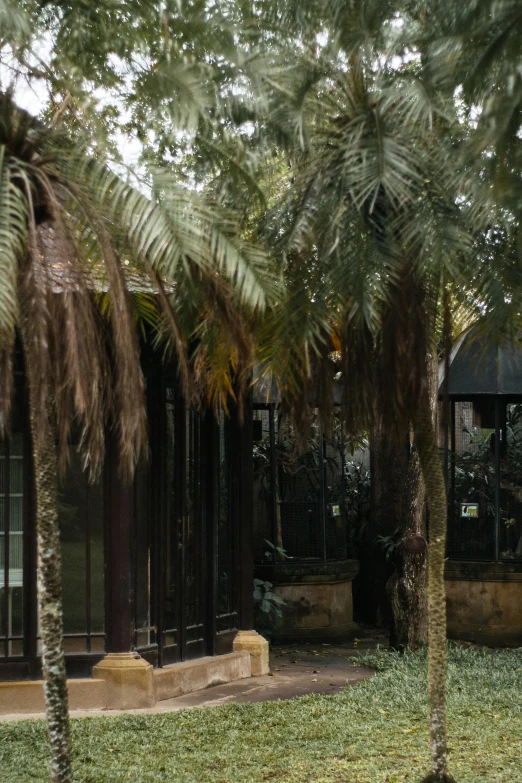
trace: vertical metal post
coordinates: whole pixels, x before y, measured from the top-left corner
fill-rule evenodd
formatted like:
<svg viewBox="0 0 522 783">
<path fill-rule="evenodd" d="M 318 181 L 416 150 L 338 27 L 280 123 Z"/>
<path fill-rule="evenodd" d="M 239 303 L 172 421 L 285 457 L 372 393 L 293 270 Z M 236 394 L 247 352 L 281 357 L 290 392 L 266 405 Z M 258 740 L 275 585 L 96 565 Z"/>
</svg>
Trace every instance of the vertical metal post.
<svg viewBox="0 0 522 783">
<path fill-rule="evenodd" d="M 86 618 L 87 632 L 86 649 L 89 654 L 92 650 L 91 638 L 92 628 L 91 595 L 91 505 L 90 501 L 91 497 L 91 492 L 90 485 L 87 483 L 86 492 L 85 512 L 86 516 L 85 534 L 86 556 Z"/>
<path fill-rule="evenodd" d="M 236 529 L 237 543 L 238 591 L 239 630 L 250 630 L 254 628 L 253 605 L 253 455 L 252 395 L 250 391 L 243 404 L 243 417 L 241 422 L 237 406 L 231 404 L 231 417 L 229 422 L 230 470 L 230 512 Z"/>
<path fill-rule="evenodd" d="M 500 535 L 500 464 L 502 439 L 504 434 L 501 427 L 500 408 L 500 401 L 497 395 L 495 402 L 495 545 L 494 549 L 495 553 L 495 561 L 499 561 Z"/>
<path fill-rule="evenodd" d="M 23 446 L 24 461 L 23 466 L 23 487 L 24 497 L 23 501 L 24 553 L 23 595 L 24 605 L 28 609 L 24 613 L 24 653 L 29 657 L 29 677 L 34 680 L 39 676 L 38 651 L 38 617 L 36 575 L 36 513 L 35 506 L 36 498 L 34 469 L 32 455 L 32 442 L 29 421 L 29 415 L 24 415 Z M 28 392 L 25 386 L 23 394 L 23 410 L 25 414 L 28 410 L 27 399 Z"/>
<path fill-rule="evenodd" d="M 326 562 L 327 558 L 327 538 L 326 534 L 327 508 L 326 509 L 327 499 L 326 486 L 327 482 L 326 471 L 326 445 L 322 425 L 319 427 L 319 435 L 320 477 L 320 510 L 322 530 L 322 539 L 323 561 Z"/>
<path fill-rule="evenodd" d="M 220 518 L 222 500 L 220 490 L 220 425 L 211 410 L 207 410 L 204 415 L 202 434 L 203 439 L 202 458 L 202 474 L 204 485 L 202 510 L 203 518 L 203 526 L 206 532 L 206 561 L 205 574 L 206 588 L 204 592 L 207 597 L 205 611 L 206 655 L 216 655 L 217 623 L 217 617 L 219 610 L 218 584 L 219 570 L 218 529 Z M 233 575 L 229 573 L 229 581 Z M 221 426 L 225 426 L 224 420 Z"/>
<path fill-rule="evenodd" d="M 444 423 L 444 438 L 443 442 L 444 460 L 443 464 L 446 493 L 448 494 L 449 482 L 449 435 L 450 423 L 449 418 L 453 424 L 454 408 L 454 402 L 450 402 L 451 408 L 450 417 L 446 416 Z"/>
<path fill-rule="evenodd" d="M 455 465 L 456 443 L 456 404 L 454 400 L 451 403 L 451 485 L 451 493 L 452 501 L 454 501 L 455 485 Z"/>
<path fill-rule="evenodd" d="M 166 478 L 167 444 L 166 398 L 164 371 L 147 375 L 147 407 L 149 427 L 149 439 L 152 447 L 149 470 L 150 484 L 150 514 L 152 522 L 151 535 L 151 604 L 152 613 L 151 622 L 155 629 L 155 640 L 157 644 L 158 666 L 162 666 L 163 660 L 165 605 L 166 557 L 167 545 L 166 529 L 168 522 L 169 496 L 170 486 Z"/>
<path fill-rule="evenodd" d="M 189 490 L 187 464 L 189 457 L 188 439 L 190 434 L 187 405 L 178 388 L 176 392 L 175 425 L 177 438 L 175 442 L 174 462 L 175 480 L 175 515 L 177 550 L 177 573 L 176 584 L 177 594 L 176 599 L 179 622 L 179 654 L 182 662 L 186 657 L 187 629 L 187 597 L 186 592 L 187 560 L 188 554 L 186 550 L 188 540 L 187 536 L 188 496 Z"/>
<path fill-rule="evenodd" d="M 133 483 L 133 492 L 132 501 L 135 512 L 133 516 L 131 535 L 131 569 L 134 601 L 133 602 L 133 625 L 134 633 L 132 642 L 134 647 L 138 647 L 138 623 L 137 600 L 138 591 L 143 587 L 139 584 L 138 545 L 138 525 L 143 521 L 137 518 L 137 511 L 139 507 L 138 498 L 138 485 L 137 474 L 138 468 L 136 468 L 135 479 Z"/>
<path fill-rule="evenodd" d="M 276 547 L 278 542 L 277 527 L 277 470 L 275 424 L 275 405 L 270 402 L 269 411 L 269 431 L 270 453 L 271 494 L 272 542 Z M 272 558 L 274 563 L 277 561 L 276 552 L 272 551 Z"/>
<path fill-rule="evenodd" d="M 446 458 L 445 460 L 445 468 L 449 474 L 445 477 L 448 509 L 447 540 L 447 550 L 451 551 L 451 534 L 456 535 L 456 526 L 460 524 L 460 517 L 456 516 L 455 511 L 455 464 L 456 442 L 456 404 L 454 400 L 450 401 L 450 425 L 449 440 L 449 452 L 446 466 Z M 429 523 L 429 514 L 427 518 Z"/>
<path fill-rule="evenodd" d="M 123 484 L 119 476 L 115 435 L 111 433 L 108 437 L 107 462 L 107 469 L 105 477 L 106 517 L 105 573 L 106 579 L 105 587 L 106 599 L 106 652 L 119 653 L 131 651 L 133 635 L 133 611 L 131 589 L 131 528 L 132 506 L 132 488 Z"/>
</svg>

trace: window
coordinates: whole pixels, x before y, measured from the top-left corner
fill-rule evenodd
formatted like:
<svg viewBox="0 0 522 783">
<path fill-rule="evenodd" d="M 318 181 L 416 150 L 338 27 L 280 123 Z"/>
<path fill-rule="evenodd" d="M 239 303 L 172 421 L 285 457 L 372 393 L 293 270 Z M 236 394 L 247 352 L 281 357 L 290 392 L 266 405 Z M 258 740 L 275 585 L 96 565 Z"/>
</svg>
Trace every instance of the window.
<svg viewBox="0 0 522 783">
<path fill-rule="evenodd" d="M 8 658 L 23 656 L 24 573 L 23 516 L 23 480 L 24 470 L 23 447 L 23 435 L 19 432 L 0 444 L 0 657 Z"/>
<path fill-rule="evenodd" d="M 89 484 L 87 473 L 83 470 L 82 459 L 75 446 L 71 445 L 69 465 L 59 493 L 58 505 L 62 559 L 63 606 L 64 624 L 64 645 L 66 653 L 104 652 L 104 506 L 103 483 L 101 479 L 95 484 Z"/>
</svg>

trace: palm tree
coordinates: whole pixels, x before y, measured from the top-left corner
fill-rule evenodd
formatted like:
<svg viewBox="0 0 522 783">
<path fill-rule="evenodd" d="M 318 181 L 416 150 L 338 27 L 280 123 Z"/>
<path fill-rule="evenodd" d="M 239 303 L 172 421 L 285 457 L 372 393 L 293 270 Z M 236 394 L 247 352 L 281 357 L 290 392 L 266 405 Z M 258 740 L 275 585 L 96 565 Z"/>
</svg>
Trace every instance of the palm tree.
<svg viewBox="0 0 522 783">
<path fill-rule="evenodd" d="M 402 63 L 403 48 L 391 23 L 390 9 L 373 2 L 331 3 L 322 7 L 322 35 L 312 46 L 300 45 L 298 64 L 286 50 L 286 71 L 271 84 L 271 113 L 265 122 L 287 154 L 290 187 L 267 219 L 267 232 L 290 276 L 295 257 L 303 265 L 318 263 L 320 289 L 330 292 L 322 322 L 324 339 L 312 349 L 316 360 L 301 363 L 303 385 L 299 394 L 287 389 L 287 401 L 298 417 L 306 402 L 307 390 L 313 387 L 315 398 L 322 391 L 326 410 L 328 389 L 317 384 L 313 366 L 323 368 L 338 335 L 344 368 L 346 421 L 352 432 L 370 428 L 376 398 L 389 437 L 413 430 L 429 506 L 429 692 L 432 770 L 426 781 L 448 781 L 445 712 L 446 627 L 443 572 L 445 548 L 446 496 L 430 402 L 430 365 L 436 353 L 436 322 L 446 287 L 453 283 L 461 291 L 471 278 L 467 264 L 471 240 L 459 202 L 459 181 L 454 150 L 460 138 L 453 105 L 426 89 L 417 63 Z"/>
<path fill-rule="evenodd" d="M 16 336 L 21 342 L 27 379 L 36 493 L 38 592 L 44 682 L 51 751 L 51 778 L 54 783 L 71 781 L 65 672 L 62 633 L 60 550 L 56 509 L 59 471 L 65 467 L 68 435 L 73 424 L 81 430 L 81 447 L 87 469 L 94 478 L 103 462 L 105 429 L 107 422 L 118 436 L 122 474 L 129 479 L 147 444 L 143 379 L 139 359 L 136 307 L 147 311 L 160 336 L 177 355 L 180 377 L 187 396 L 219 403 L 237 373 L 248 363 L 250 346 L 245 336 L 244 317 L 263 308 L 272 284 L 267 280 L 263 253 L 238 237 L 233 217 L 176 186 L 169 176 L 157 171 L 152 180 L 150 199 L 118 178 L 103 162 L 95 161 L 61 134 L 44 126 L 14 104 L 10 94 L 0 94 L 0 354 L 2 377 L 0 422 L 4 431 L 8 430 Z M 134 304 L 128 289 L 134 278 L 145 292 Z M 197 343 L 195 355 L 188 355 L 187 344 Z"/>
</svg>

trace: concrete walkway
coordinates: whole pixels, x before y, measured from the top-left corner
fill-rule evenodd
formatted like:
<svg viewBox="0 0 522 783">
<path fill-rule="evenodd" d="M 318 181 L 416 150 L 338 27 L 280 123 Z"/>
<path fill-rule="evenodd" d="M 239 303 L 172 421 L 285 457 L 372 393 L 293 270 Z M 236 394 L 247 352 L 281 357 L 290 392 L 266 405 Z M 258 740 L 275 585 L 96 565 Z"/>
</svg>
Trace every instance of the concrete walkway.
<svg viewBox="0 0 522 783">
<path fill-rule="evenodd" d="M 357 655 L 360 650 L 374 647 L 378 643 L 384 643 L 384 639 L 371 638 L 358 641 L 349 646 L 323 644 L 315 642 L 307 644 L 295 644 L 271 647 L 270 663 L 271 667 L 270 675 L 240 680 L 159 702 L 152 708 L 126 711 L 110 710 L 71 711 L 71 717 L 113 716 L 123 714 L 156 714 L 197 707 L 209 707 L 232 703 L 250 703 L 292 698 L 311 693 L 334 694 L 348 685 L 353 685 L 371 676 L 374 672 L 366 667 L 350 664 L 346 658 Z M 43 713 L 32 714 L 2 715 L 0 721 L 11 720 L 22 720 L 45 717 Z"/>
</svg>

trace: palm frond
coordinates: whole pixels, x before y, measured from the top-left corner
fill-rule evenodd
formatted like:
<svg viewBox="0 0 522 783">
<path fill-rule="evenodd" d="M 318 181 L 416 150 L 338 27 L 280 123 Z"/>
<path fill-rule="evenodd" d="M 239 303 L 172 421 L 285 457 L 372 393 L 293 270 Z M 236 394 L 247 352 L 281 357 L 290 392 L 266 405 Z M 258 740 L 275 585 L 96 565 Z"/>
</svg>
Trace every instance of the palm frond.
<svg viewBox="0 0 522 783">
<path fill-rule="evenodd" d="M 11 164 L 4 144 L 0 148 L 0 277 L 1 281 L 0 290 L 0 344 L 5 340 L 10 343 L 18 315 L 18 304 L 17 285 L 18 265 L 26 251 L 28 214 L 27 203 L 22 190 L 20 189 L 17 169 Z"/>
</svg>

